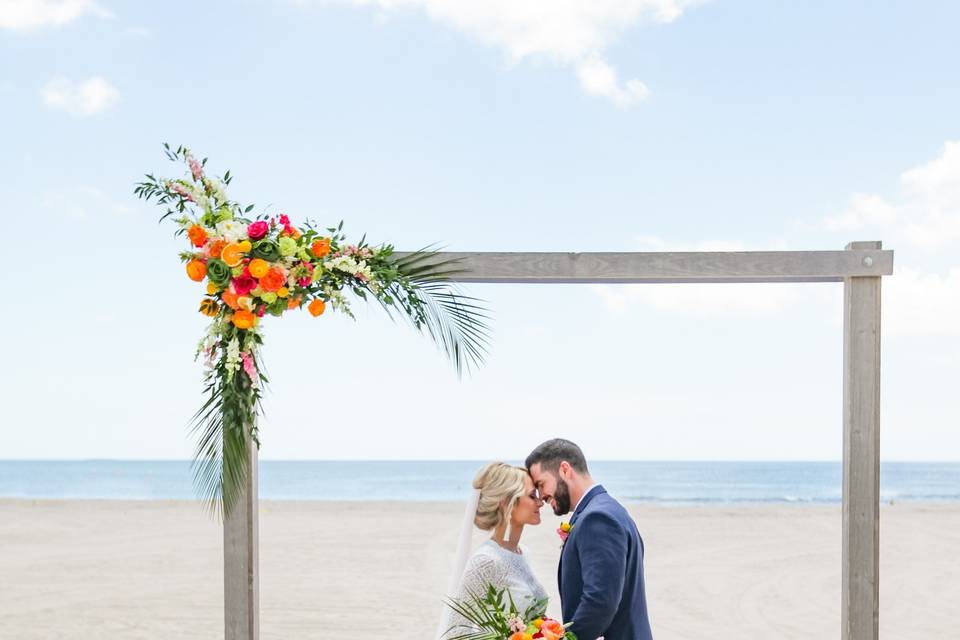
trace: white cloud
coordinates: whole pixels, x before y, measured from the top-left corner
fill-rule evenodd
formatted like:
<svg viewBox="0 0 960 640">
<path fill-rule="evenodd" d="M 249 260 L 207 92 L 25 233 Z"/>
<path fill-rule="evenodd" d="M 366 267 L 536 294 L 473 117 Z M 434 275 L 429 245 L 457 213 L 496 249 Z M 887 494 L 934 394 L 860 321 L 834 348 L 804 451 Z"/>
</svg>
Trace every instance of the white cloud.
<svg viewBox="0 0 960 640">
<path fill-rule="evenodd" d="M 831 231 L 856 230 L 872 225 L 889 226 L 896 221 L 896 208 L 889 204 L 880 197 L 875 195 L 857 193 L 851 196 L 849 206 L 838 215 L 827 220 L 827 226 Z"/>
<path fill-rule="evenodd" d="M 52 80 L 43 87 L 41 94 L 44 104 L 49 107 L 65 111 L 75 115 L 88 116 L 103 112 L 115 106 L 120 100 L 119 90 L 102 77 L 96 76 L 80 82 L 72 82 L 64 78 L 59 77 Z"/>
<path fill-rule="evenodd" d="M 85 15 L 89 14 L 104 18 L 113 17 L 110 13 L 91 0 L 0 0 L 0 29 L 19 30 L 27 30 L 47 26 L 63 26 Z"/>
<path fill-rule="evenodd" d="M 584 91 L 590 94 L 604 97 L 623 107 L 632 106 L 644 100 L 649 92 L 645 84 L 637 79 L 621 81 L 617 72 L 603 57 L 603 53 L 629 28 L 645 22 L 669 23 L 679 18 L 686 9 L 704 0 L 486 0 L 479 2 L 464 0 L 326 0 L 380 8 L 384 12 L 405 8 L 422 9 L 430 19 L 463 32 L 485 44 L 503 50 L 512 61 L 517 62 L 528 58 L 548 60 L 556 64 L 574 69 Z"/>
<path fill-rule="evenodd" d="M 938 157 L 901 173 L 897 193 L 892 198 L 860 193 L 852 195 L 844 211 L 824 221 L 824 227 L 833 231 L 866 230 L 884 239 L 885 245 L 897 251 L 893 277 L 884 279 L 883 302 L 883 334 L 891 336 L 960 336 L 960 268 L 953 257 L 960 248 L 960 141 L 947 141 Z M 938 255 L 942 260 L 935 267 Z"/>
<path fill-rule="evenodd" d="M 939 336 L 960 337 L 960 267 L 953 267 L 944 275 L 928 273 L 916 268 L 897 268 L 893 277 L 884 279 L 882 296 L 883 300 L 883 334 L 890 336 Z"/>
<path fill-rule="evenodd" d="M 888 238 L 924 249 L 936 249 L 945 247 L 960 240 L 960 141 L 947 141 L 939 158 L 904 172 L 900 178 L 900 191 L 892 201 L 873 194 L 853 194 L 847 208 L 838 215 L 827 219 L 824 225 L 830 230 L 850 230 L 871 229 L 880 231 Z"/>
<path fill-rule="evenodd" d="M 621 86 L 616 71 L 607 63 L 596 56 L 592 57 L 579 63 L 577 73 L 581 86 L 586 93 L 607 98 L 619 106 L 624 107 L 632 106 L 641 102 L 648 96 L 649 91 L 645 84 L 634 78 Z"/>
</svg>

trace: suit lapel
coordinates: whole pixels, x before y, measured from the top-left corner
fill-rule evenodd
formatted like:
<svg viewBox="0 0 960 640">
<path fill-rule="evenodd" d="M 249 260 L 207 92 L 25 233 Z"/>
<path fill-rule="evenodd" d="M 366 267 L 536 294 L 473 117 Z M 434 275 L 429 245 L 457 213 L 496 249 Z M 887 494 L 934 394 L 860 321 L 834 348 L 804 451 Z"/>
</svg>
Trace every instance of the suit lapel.
<svg viewBox="0 0 960 640">
<path fill-rule="evenodd" d="M 582 512 L 586 507 L 596 496 L 606 492 L 602 485 L 595 485 L 581 500 L 570 520 L 571 528 L 574 524 Z M 569 539 L 569 535 L 567 539 L 564 543 L 561 552 L 560 559 L 558 565 L 558 585 L 562 595 L 563 590 L 562 579 L 562 571 L 563 557 Z M 571 529 L 570 535 L 574 535 Z"/>
</svg>

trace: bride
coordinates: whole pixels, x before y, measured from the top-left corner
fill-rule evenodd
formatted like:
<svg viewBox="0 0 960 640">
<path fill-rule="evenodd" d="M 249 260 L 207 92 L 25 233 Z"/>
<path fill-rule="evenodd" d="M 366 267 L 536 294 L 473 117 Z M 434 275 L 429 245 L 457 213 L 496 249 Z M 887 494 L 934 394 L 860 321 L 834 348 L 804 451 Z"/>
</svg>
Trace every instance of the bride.
<svg viewBox="0 0 960 640">
<path fill-rule="evenodd" d="M 467 507 L 453 578 L 448 594 L 451 599 L 463 601 L 472 595 L 483 596 L 489 584 L 495 588 L 508 590 L 519 612 L 538 602 L 546 603 L 547 593 L 535 577 L 519 542 L 525 525 L 540 525 L 540 510 L 543 504 L 526 469 L 494 461 L 482 468 L 473 481 L 474 497 Z M 457 636 L 476 629 L 464 618 L 450 609 L 443 618 L 437 638 Z M 492 535 L 467 558 L 473 526 L 485 531 L 491 531 Z"/>
</svg>

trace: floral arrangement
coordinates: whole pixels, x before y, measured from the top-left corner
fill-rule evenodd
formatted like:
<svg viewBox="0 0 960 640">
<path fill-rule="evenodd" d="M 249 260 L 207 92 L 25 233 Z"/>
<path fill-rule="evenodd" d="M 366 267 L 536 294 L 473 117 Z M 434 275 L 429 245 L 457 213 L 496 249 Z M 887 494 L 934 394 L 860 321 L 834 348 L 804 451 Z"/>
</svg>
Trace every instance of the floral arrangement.
<svg viewBox="0 0 960 640">
<path fill-rule="evenodd" d="M 447 603 L 455 612 L 468 621 L 468 625 L 456 625 L 446 632 L 444 640 L 578 640 L 574 634 L 566 630 L 566 625 L 545 615 L 546 601 L 537 601 L 530 605 L 521 615 L 508 591 L 488 585 L 484 595 L 472 595 L 464 600 L 452 600 Z"/>
<path fill-rule="evenodd" d="M 185 177 L 164 180 L 149 174 L 133 191 L 139 198 L 167 207 L 161 221 L 171 217 L 177 228 L 176 234 L 189 240 L 189 248 L 179 254 L 188 279 L 205 286 L 200 294 L 199 312 L 213 320 L 198 347 L 197 356 L 203 355 L 207 369 L 205 380 L 207 400 L 193 419 L 194 431 L 199 434 L 194 471 L 196 489 L 215 509 L 226 515 L 240 494 L 249 465 L 246 451 L 251 442 L 259 446 L 257 419 L 265 378 L 260 352 L 263 319 L 305 308 L 315 318 L 329 309 L 352 316 L 350 294 L 361 299 L 373 298 L 391 315 L 398 310 L 418 329 L 428 333 L 451 359 L 458 373 L 481 362 L 489 335 L 484 310 L 473 299 L 458 294 L 450 278 L 461 271 L 453 260 L 444 260 L 431 250 L 396 255 L 391 245 L 369 246 L 364 239 L 350 244 L 342 232 L 343 225 L 320 230 L 311 221 L 295 227 L 287 215 L 253 214 L 255 205 L 243 206 L 227 197 L 225 189 L 233 180 L 228 170 L 221 179 L 207 174 L 206 159 L 199 160 L 185 147 L 172 148 L 164 144 L 167 159 L 186 164 Z"/>
</svg>

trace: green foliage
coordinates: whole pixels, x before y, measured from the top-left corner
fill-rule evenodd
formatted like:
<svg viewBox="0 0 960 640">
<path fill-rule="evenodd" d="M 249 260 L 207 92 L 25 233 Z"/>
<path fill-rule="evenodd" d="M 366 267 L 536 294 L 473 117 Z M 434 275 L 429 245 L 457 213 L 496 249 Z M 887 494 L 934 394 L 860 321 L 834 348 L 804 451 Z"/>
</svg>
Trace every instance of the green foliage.
<svg viewBox="0 0 960 640">
<path fill-rule="evenodd" d="M 452 610 L 467 621 L 467 625 L 454 625 L 444 633 L 444 640 L 506 640 L 512 633 L 509 623 L 511 617 L 520 616 L 527 624 L 537 618 L 545 617 L 547 600 L 537 600 L 522 612 L 518 610 L 508 590 L 496 588 L 489 584 L 483 594 L 468 594 L 468 598 L 461 600 L 450 599 L 446 602 Z"/>
</svg>

